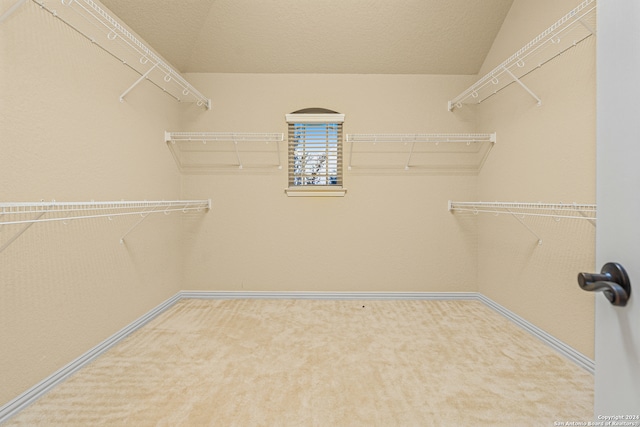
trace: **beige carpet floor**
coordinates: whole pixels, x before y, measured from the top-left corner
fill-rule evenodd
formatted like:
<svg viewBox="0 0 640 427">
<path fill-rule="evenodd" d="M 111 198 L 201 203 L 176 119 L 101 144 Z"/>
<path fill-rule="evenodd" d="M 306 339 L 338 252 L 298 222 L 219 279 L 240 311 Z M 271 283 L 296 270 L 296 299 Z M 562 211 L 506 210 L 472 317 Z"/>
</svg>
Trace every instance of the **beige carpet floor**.
<svg viewBox="0 0 640 427">
<path fill-rule="evenodd" d="M 6 426 L 500 426 L 552 426 L 555 421 L 590 421 L 593 416 L 593 377 L 478 301 L 239 300 L 212 300 L 184 299 L 133 334 L 7 422 Z"/>
</svg>

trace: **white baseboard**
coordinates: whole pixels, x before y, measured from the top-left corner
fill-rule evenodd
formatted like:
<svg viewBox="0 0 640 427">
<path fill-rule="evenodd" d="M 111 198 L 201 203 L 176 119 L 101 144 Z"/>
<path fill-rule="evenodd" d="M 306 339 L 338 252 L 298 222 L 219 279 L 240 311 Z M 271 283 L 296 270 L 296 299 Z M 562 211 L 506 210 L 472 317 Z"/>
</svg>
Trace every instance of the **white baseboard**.
<svg viewBox="0 0 640 427">
<path fill-rule="evenodd" d="M 477 293 L 473 292 L 306 292 L 294 291 L 272 292 L 250 291 L 180 291 L 181 298 L 208 299 L 241 299 L 245 298 L 256 299 L 304 299 L 327 300 L 410 300 L 414 299 L 429 300 L 473 300 L 477 299 Z"/>
<path fill-rule="evenodd" d="M 103 353 L 157 316 L 172 306 L 181 299 L 180 292 L 153 309 L 138 319 L 116 333 L 71 362 L 28 390 L 0 408 L 0 424 L 7 420 L 32 403 L 41 397 L 57 385 L 62 382 Z"/>
<path fill-rule="evenodd" d="M 595 362 L 586 356 L 531 323 L 500 305 L 482 294 L 478 293 L 477 299 L 525 330 L 555 350 L 593 375 L 595 372 Z"/>
<path fill-rule="evenodd" d="M 87 352 L 0 408 L 0 424 L 7 420 L 32 403 L 97 357 L 182 299 L 241 299 L 245 298 L 258 299 L 315 299 L 340 300 L 478 300 L 513 322 L 593 375 L 595 368 L 595 363 L 584 355 L 522 318 L 479 293 L 473 292 L 314 292 L 263 292 L 243 291 L 239 292 L 231 291 L 181 291 Z"/>
</svg>

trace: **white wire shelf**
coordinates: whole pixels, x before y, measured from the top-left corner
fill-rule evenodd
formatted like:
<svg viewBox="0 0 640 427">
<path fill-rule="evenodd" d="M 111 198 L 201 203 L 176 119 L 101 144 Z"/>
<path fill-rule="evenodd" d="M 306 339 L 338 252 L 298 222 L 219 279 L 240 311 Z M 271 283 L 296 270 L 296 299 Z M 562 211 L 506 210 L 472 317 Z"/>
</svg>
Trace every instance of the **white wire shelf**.
<svg viewBox="0 0 640 427">
<path fill-rule="evenodd" d="M 584 219 L 596 220 L 596 204 L 536 203 L 504 202 L 461 202 L 449 201 L 449 211 L 464 211 L 476 213 L 516 213 L 522 216 L 537 216 L 557 218 Z"/>
<path fill-rule="evenodd" d="M 122 103 L 125 97 L 139 84 L 146 79 L 179 102 L 191 102 L 210 110 L 212 101 L 201 93 L 187 81 L 170 65 L 141 41 L 97 3 L 92 0 L 31 0 L 38 6 L 63 22 L 86 38 L 93 44 L 98 46 L 136 72 L 140 77 L 120 95 L 119 99 Z"/>
<path fill-rule="evenodd" d="M 481 133 L 473 134 L 469 133 L 449 134 L 444 133 L 428 134 L 399 134 L 391 133 L 389 134 L 346 134 L 347 142 L 359 142 L 376 143 L 380 142 L 399 143 L 419 142 L 430 143 L 434 143 L 463 142 L 467 143 L 484 142 L 496 142 L 496 133 Z"/>
<path fill-rule="evenodd" d="M 537 101 L 538 105 L 542 105 L 542 100 L 531 90 L 520 79 L 584 40 L 596 33 L 596 0 L 585 0 L 579 5 L 495 68 L 458 96 L 448 102 L 448 110 L 452 111 L 457 108 L 461 108 L 465 104 L 479 104 L 513 83 L 517 83 Z"/>
<path fill-rule="evenodd" d="M 496 141 L 496 133 L 445 133 L 423 134 L 388 133 L 390 134 L 346 134 L 346 141 L 350 144 L 349 153 L 348 169 L 380 169 L 429 170 L 463 170 L 476 172 L 480 169 L 492 146 Z"/>
<path fill-rule="evenodd" d="M 234 142 L 249 141 L 272 142 L 279 142 L 283 141 L 284 133 L 250 133 L 228 132 L 165 132 L 165 137 L 166 141 L 176 142 L 183 141 L 219 141 Z"/>
<path fill-rule="evenodd" d="M 236 170 L 263 168 L 275 168 L 282 169 L 280 154 L 280 143 L 284 141 L 284 133 L 211 132 L 165 132 L 165 141 L 168 145 L 181 172 L 188 173 L 207 173 L 231 168 Z"/>
<path fill-rule="evenodd" d="M 595 226 L 596 220 L 597 207 L 595 204 L 559 203 L 532 203 L 510 202 L 464 202 L 448 201 L 448 210 L 451 212 L 469 212 L 474 214 L 485 213 L 490 213 L 497 216 L 501 214 L 507 214 L 513 217 L 538 239 L 538 244 L 542 245 L 542 239 L 536 232 L 523 221 L 525 217 L 543 217 L 552 218 L 557 221 L 561 219 L 568 219 L 587 220 Z"/>
<path fill-rule="evenodd" d="M 51 201 L 31 202 L 0 202 L 0 226 L 19 225 L 21 224 L 25 226 L 16 232 L 13 236 L 0 246 L 0 253 L 4 250 L 29 228 L 32 224 L 56 221 L 61 221 L 65 222 L 73 220 L 96 218 L 109 218 L 132 215 L 138 215 L 142 218 L 132 226 L 119 240 L 123 243 L 125 237 L 152 213 L 162 213 L 166 215 L 175 212 L 209 211 L 211 207 L 211 199 L 205 200 L 144 201 L 62 202 Z"/>
<path fill-rule="evenodd" d="M 79 219 L 141 214 L 156 212 L 166 212 L 211 209 L 211 200 L 177 200 L 175 201 L 141 201 L 69 202 L 44 201 L 38 202 L 0 202 L 0 225 L 31 223 Z M 49 214 L 54 216 L 37 219 L 4 220 L 19 215 L 30 215 Z"/>
</svg>

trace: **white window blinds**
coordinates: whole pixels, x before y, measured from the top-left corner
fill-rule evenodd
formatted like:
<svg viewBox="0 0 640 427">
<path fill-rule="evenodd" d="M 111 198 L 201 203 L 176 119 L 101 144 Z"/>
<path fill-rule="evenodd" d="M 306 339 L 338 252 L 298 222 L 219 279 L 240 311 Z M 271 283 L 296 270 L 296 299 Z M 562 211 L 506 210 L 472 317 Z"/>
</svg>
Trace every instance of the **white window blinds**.
<svg viewBox="0 0 640 427">
<path fill-rule="evenodd" d="M 286 114 L 288 125 L 288 141 L 289 187 L 336 186 L 340 188 L 343 184 L 343 159 L 342 150 L 343 140 L 342 124 L 345 115 L 339 114 Z"/>
</svg>

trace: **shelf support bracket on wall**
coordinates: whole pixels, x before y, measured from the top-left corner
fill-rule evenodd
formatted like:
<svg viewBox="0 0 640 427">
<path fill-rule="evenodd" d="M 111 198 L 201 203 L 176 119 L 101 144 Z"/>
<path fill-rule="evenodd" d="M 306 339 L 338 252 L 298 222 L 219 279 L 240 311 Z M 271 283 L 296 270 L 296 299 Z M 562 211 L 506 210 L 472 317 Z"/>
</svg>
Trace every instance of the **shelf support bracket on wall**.
<svg viewBox="0 0 640 427">
<path fill-rule="evenodd" d="M 243 166 L 241 158 L 239 153 L 238 146 L 238 142 L 234 135 L 233 141 L 235 150 L 236 157 L 239 165 L 239 169 L 243 169 Z"/>
<path fill-rule="evenodd" d="M 36 222 L 28 222 L 30 223 L 26 223 L 24 227 L 8 240 L 0 247 L 0 254 L 25 232 Z M 34 221 L 40 219 L 43 215 L 47 213 L 47 211 L 43 211 L 33 219 Z"/>
<path fill-rule="evenodd" d="M 5 12 L 0 16 L 0 23 L 1 23 L 7 19 L 18 9 L 24 4 L 26 0 L 19 0 Z"/>
<path fill-rule="evenodd" d="M 352 157 L 354 142 L 352 139 L 351 142 L 349 153 L 349 157 L 348 170 L 352 170 Z M 347 135 L 347 141 L 349 141 L 349 135 Z"/>
<path fill-rule="evenodd" d="M 538 245 L 542 245 L 543 242 L 540 236 L 536 233 L 521 219 L 513 212 L 509 209 L 505 210 L 509 213 L 521 224 L 531 233 L 538 239 Z"/>
<path fill-rule="evenodd" d="M 415 145 L 415 139 L 412 143 L 408 157 L 405 167 L 405 170 L 409 170 L 409 166 L 413 152 Z"/>
<path fill-rule="evenodd" d="M 579 20 L 578 18 L 578 22 L 584 26 L 592 35 L 595 35 L 596 33 L 595 29 L 593 28 L 585 22 L 584 21 L 581 17 Z"/>
<path fill-rule="evenodd" d="M 281 170 L 282 168 L 282 164 L 280 156 L 280 144 L 279 140 L 276 140 L 277 151 L 276 153 L 278 160 L 278 169 Z"/>
<path fill-rule="evenodd" d="M 517 77 L 511 72 L 508 68 L 504 67 L 504 71 L 508 73 L 514 80 L 517 83 L 528 93 L 537 101 L 538 106 L 542 105 L 542 102 L 540 98 L 531 90 Z"/>
<path fill-rule="evenodd" d="M 141 82 L 148 77 L 151 72 L 156 68 L 158 64 L 154 64 L 153 66 L 142 75 L 126 90 L 121 94 L 119 98 L 120 102 L 124 102 L 124 97 L 132 90 Z"/>
<path fill-rule="evenodd" d="M 593 225 L 595 228 L 596 224 L 596 221 L 592 218 L 588 217 L 584 212 L 580 211 L 578 211 L 579 215 L 580 215 L 586 219 L 587 219 L 589 223 Z"/>
<path fill-rule="evenodd" d="M 139 220 L 121 237 L 120 242 L 122 244 L 124 244 L 124 240 L 126 236 L 141 224 L 156 208 L 157 207 L 153 207 L 152 209 L 147 212 L 143 214 L 140 214 L 142 218 Z"/>
</svg>

